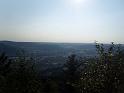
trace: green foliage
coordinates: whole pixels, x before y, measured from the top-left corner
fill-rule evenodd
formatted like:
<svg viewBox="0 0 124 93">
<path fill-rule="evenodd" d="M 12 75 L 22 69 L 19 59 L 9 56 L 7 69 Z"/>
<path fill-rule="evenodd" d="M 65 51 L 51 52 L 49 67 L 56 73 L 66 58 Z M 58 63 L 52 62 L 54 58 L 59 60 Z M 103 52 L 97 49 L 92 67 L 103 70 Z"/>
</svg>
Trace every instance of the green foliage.
<svg viewBox="0 0 124 93">
<path fill-rule="evenodd" d="M 10 61 L 8 61 L 7 57 L 3 53 L 0 57 L 0 78 L 1 76 L 0 81 L 0 91 L 3 91 L 0 93 L 41 93 L 41 88 L 42 90 L 41 84 L 42 84 L 36 73 L 34 69 L 34 63 L 31 61 L 34 59 L 30 58 L 26 58 L 24 55 L 22 56 L 17 57 L 16 60 L 12 60 L 12 63 L 10 67 Z M 10 70 L 11 67 L 11 72 Z M 9 73 L 8 71 L 9 69 Z"/>
<path fill-rule="evenodd" d="M 11 69 L 10 67 L 11 63 L 10 59 L 9 61 L 8 58 L 5 54 L 6 53 L 2 53 L 0 56 L 0 93 L 4 93 L 5 88 L 6 84 L 6 80 L 7 82 L 6 78 Z"/>
<path fill-rule="evenodd" d="M 50 76 L 40 77 L 39 73 L 36 71 L 35 66 L 35 60 L 32 59 L 34 58 L 27 57 L 23 50 L 18 56 L 17 54 L 17 58 L 13 60 L 9 60 L 9 58 L 3 52 L 0 56 L 0 93 L 123 93 L 124 89 L 124 53 L 121 47 L 121 45 L 115 45 L 113 42 L 110 46 L 97 43 L 96 44 L 96 50 L 98 54 L 96 57 L 92 58 L 82 58 L 82 60 L 78 60 L 78 58 L 74 55 L 69 56 L 68 59 L 63 68 L 63 73 L 64 73 L 57 77 L 54 75 Z"/>
<path fill-rule="evenodd" d="M 120 45 L 114 45 L 114 43 L 112 43 L 110 47 L 106 49 L 103 44 L 100 44 L 96 43 L 96 48 L 98 53 L 98 57 L 93 59 L 95 60 L 91 62 L 88 62 L 84 71 L 82 71 L 81 78 L 80 77 L 81 81 L 80 83 L 81 89 L 81 93 L 122 93 L 123 88 L 124 84 L 124 66 L 124 60 L 123 51 L 121 49 Z"/>
<path fill-rule="evenodd" d="M 79 75 L 80 77 L 79 70 L 79 66 L 80 66 L 79 62 L 76 57 L 76 55 L 72 55 L 70 56 L 69 56 L 67 61 L 65 65 L 64 66 L 65 81 L 65 84 L 68 92 L 71 93 L 76 93 L 79 89 Z"/>
<path fill-rule="evenodd" d="M 9 72 L 10 68 L 11 60 L 8 60 L 8 57 L 4 54 L 6 53 L 2 53 L 0 56 L 0 75 L 3 75 L 4 76 Z"/>
</svg>

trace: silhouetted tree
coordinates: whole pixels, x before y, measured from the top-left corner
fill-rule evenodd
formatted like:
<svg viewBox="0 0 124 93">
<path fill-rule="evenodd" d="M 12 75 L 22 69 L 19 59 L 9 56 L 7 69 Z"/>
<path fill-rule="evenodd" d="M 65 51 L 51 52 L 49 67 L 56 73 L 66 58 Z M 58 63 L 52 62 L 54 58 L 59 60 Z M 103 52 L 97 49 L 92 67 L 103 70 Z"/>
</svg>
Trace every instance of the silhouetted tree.
<svg viewBox="0 0 124 93">
<path fill-rule="evenodd" d="M 34 66 L 33 59 L 25 56 L 26 55 L 21 55 L 23 56 L 20 56 L 13 60 L 12 69 L 11 73 L 6 77 L 6 83 L 5 88 L 6 88 L 3 93 L 42 93 L 42 89 L 41 84 L 42 84 L 40 78 L 38 77 L 36 72 L 35 71 Z"/>
<path fill-rule="evenodd" d="M 100 44 L 96 43 L 96 48 L 98 53 L 98 57 L 93 60 L 89 61 L 85 69 L 82 73 L 81 79 L 82 93 L 122 93 L 123 87 L 122 85 L 124 85 L 124 79 L 121 78 L 124 78 L 124 64 L 123 51 L 119 45 L 114 45 L 114 43 L 112 43 L 110 47 L 107 49 L 105 48 L 103 44 Z M 121 90 L 120 88 L 121 85 Z"/>
<path fill-rule="evenodd" d="M 76 55 L 72 54 L 74 55 L 69 56 L 67 61 L 64 67 L 65 79 L 65 84 L 66 82 L 65 86 L 66 84 L 66 88 L 68 92 L 69 93 L 77 93 L 78 89 L 79 78 L 80 74 L 78 70 L 79 68 L 79 62 L 76 58 Z"/>
<path fill-rule="evenodd" d="M 9 73 L 11 69 L 10 67 L 11 63 L 11 59 L 10 61 L 7 56 L 6 57 L 5 53 L 2 53 L 0 56 L 0 93 L 4 93 L 4 91 L 6 88 L 7 76 Z"/>
</svg>

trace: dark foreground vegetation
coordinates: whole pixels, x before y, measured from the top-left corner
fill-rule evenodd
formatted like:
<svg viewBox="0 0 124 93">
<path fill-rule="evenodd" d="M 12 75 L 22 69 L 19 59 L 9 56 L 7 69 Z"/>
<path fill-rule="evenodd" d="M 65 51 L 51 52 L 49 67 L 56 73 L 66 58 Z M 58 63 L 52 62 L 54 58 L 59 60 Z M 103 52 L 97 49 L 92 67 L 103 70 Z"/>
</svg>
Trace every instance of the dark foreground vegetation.
<svg viewBox="0 0 124 93">
<path fill-rule="evenodd" d="M 23 54 L 16 59 L 10 60 L 3 52 L 0 56 L 0 93 L 123 93 L 124 91 L 124 53 L 121 47 L 121 45 L 115 45 L 112 43 L 109 47 L 109 48 L 104 47 L 104 46 L 105 45 L 96 43 L 96 50 L 98 54 L 98 56 L 90 58 L 79 58 L 74 55 L 69 56 L 67 61 L 62 68 L 55 72 L 59 72 L 57 73 L 52 73 L 52 74 L 48 76 L 43 74 L 43 72 L 38 72 L 35 65 L 34 58 L 26 58 L 24 54 Z"/>
</svg>

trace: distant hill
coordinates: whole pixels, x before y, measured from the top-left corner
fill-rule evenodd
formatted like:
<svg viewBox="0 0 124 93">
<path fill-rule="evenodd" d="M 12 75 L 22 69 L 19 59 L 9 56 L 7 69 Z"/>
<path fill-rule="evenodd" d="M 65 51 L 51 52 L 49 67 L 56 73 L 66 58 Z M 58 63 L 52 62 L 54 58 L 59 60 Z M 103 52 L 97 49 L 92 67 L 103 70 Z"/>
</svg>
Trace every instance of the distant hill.
<svg viewBox="0 0 124 93">
<path fill-rule="evenodd" d="M 68 56 L 72 54 L 76 54 L 79 57 L 92 57 L 96 56 L 96 49 L 94 44 L 92 43 L 57 43 L 41 42 L 20 42 L 4 41 L 0 41 L 0 53 L 5 52 L 7 56 L 8 55 L 11 58 L 18 56 L 18 53 L 19 55 L 22 50 L 23 52 L 24 50 L 25 56 L 29 57 L 30 56 L 34 58 L 38 69 L 42 69 L 41 68 L 45 70 L 51 69 L 55 68 L 54 69 L 61 67 L 66 61 Z M 106 47 L 108 46 L 106 43 Z"/>
<path fill-rule="evenodd" d="M 26 54 L 30 55 L 29 54 L 32 56 L 69 56 L 67 55 L 74 53 L 72 54 L 76 54 L 82 56 L 91 56 L 95 54 L 95 49 L 94 44 L 90 43 L 92 44 L 88 43 L 90 44 L 82 43 L 84 44 L 78 43 L 49 43 L 45 42 L 47 43 L 41 42 L 20 42 L 4 41 L 0 41 L 0 52 L 4 52 L 9 56 L 16 56 L 16 55 L 19 51 L 23 50 L 27 53 Z"/>
</svg>

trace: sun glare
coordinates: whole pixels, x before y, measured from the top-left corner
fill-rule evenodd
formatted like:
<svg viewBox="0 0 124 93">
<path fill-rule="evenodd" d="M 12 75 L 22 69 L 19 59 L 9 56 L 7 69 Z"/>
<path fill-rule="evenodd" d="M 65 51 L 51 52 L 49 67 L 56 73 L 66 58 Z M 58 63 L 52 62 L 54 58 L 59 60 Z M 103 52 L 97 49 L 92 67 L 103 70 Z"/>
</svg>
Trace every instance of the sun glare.
<svg viewBox="0 0 124 93">
<path fill-rule="evenodd" d="M 86 2 L 87 3 L 90 1 L 88 0 L 68 0 L 68 1 L 71 5 L 72 6 L 78 8 L 83 7 L 81 6 L 86 6 Z"/>
<path fill-rule="evenodd" d="M 78 4 L 86 2 L 86 0 L 73 0 L 73 2 Z"/>
</svg>

